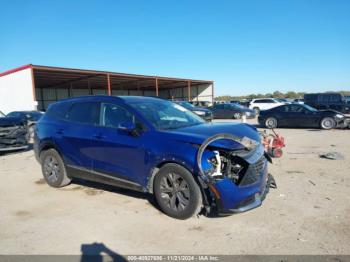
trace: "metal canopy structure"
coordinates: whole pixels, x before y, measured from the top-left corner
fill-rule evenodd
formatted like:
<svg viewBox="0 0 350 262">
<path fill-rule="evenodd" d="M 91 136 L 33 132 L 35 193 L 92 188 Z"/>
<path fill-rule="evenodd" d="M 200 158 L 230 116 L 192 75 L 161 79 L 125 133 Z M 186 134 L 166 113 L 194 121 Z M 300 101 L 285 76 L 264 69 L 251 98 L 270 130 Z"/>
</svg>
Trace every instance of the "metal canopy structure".
<svg viewBox="0 0 350 262">
<path fill-rule="evenodd" d="M 206 98 L 206 100 L 212 101 L 213 81 L 198 80 L 167 77 L 139 75 L 133 74 L 127 74 L 103 71 L 77 69 L 32 65 L 33 73 L 33 78 L 36 90 L 36 96 L 42 99 L 35 99 L 45 101 L 45 90 L 60 89 L 66 89 L 68 93 L 66 96 L 71 97 L 77 93 L 83 95 L 105 94 L 108 95 L 130 95 L 157 96 L 169 99 L 196 100 L 200 99 L 198 95 L 200 87 L 211 87 L 211 96 Z M 60 95 L 56 94 L 54 99 L 51 97 L 50 101 L 59 99 Z M 75 91 L 80 90 L 80 92 Z"/>
<path fill-rule="evenodd" d="M 159 89 L 169 89 L 187 86 L 195 86 L 203 84 L 212 84 L 214 81 L 209 81 L 177 78 L 129 74 L 101 71 L 87 70 L 64 68 L 32 65 L 35 83 L 37 88 L 47 88 L 58 87 L 69 84 L 74 88 L 85 88 L 91 86 L 97 88 L 106 89 L 109 94 L 111 94 L 112 89 L 147 90 L 154 90 L 159 92 Z"/>
<path fill-rule="evenodd" d="M 212 81 L 190 79 L 167 77 L 119 73 L 115 72 L 55 67 L 29 64 L 1 73 L 0 77 L 13 74 L 27 69 L 31 70 L 33 93 L 33 100 L 38 102 L 38 109 L 45 110 L 50 103 L 69 97 L 87 95 L 98 95 L 102 94 L 109 95 L 127 95 L 150 96 L 158 96 L 166 99 L 196 101 L 213 101 L 214 93 L 214 82 Z"/>
</svg>

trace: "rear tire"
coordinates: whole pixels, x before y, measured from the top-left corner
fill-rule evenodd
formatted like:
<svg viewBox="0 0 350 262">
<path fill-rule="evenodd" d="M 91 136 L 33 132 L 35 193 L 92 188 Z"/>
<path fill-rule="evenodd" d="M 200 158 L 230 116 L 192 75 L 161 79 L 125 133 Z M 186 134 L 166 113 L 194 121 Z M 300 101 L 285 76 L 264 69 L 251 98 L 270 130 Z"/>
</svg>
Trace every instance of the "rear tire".
<svg viewBox="0 0 350 262">
<path fill-rule="evenodd" d="M 334 119 L 331 117 L 326 117 L 321 120 L 320 126 L 322 129 L 329 130 L 335 127 L 336 124 Z"/>
<path fill-rule="evenodd" d="M 185 168 L 177 164 L 165 164 L 158 172 L 154 180 L 154 195 L 162 211 L 166 214 L 174 218 L 181 219 L 187 219 L 199 213 L 203 205 L 201 191 L 192 174 Z"/>
<path fill-rule="evenodd" d="M 58 152 L 54 149 L 48 149 L 40 154 L 40 156 L 42 171 L 44 178 L 48 185 L 49 185 L 56 188 L 62 187 L 68 185 L 71 181 L 71 180 L 67 175 L 66 169 L 63 161 L 61 157 Z"/>
<path fill-rule="evenodd" d="M 265 124 L 266 127 L 272 129 L 277 127 L 278 123 L 277 119 L 273 117 L 270 117 L 266 119 Z"/>
</svg>

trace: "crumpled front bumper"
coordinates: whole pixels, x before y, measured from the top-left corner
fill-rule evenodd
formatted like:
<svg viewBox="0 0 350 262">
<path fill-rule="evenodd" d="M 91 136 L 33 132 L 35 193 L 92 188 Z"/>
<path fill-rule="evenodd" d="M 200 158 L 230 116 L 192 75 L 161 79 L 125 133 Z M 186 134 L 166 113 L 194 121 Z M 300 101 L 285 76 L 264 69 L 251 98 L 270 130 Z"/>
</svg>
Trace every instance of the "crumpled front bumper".
<svg viewBox="0 0 350 262">
<path fill-rule="evenodd" d="M 221 214 L 231 214 L 244 212 L 255 208 L 261 206 L 261 205 L 265 198 L 268 193 L 272 183 L 274 183 L 274 179 L 272 175 L 268 173 L 268 179 L 263 191 L 259 193 L 254 194 L 254 196 L 248 199 L 239 205 L 235 208 L 231 209 L 226 209 L 219 210 L 220 215 Z"/>
<path fill-rule="evenodd" d="M 258 181 L 253 184 L 245 186 L 239 186 L 234 183 L 229 179 L 224 179 L 214 184 L 214 186 L 218 194 L 216 198 L 217 211 L 219 215 L 225 215 L 243 212 L 253 209 L 260 206 L 265 198 L 272 184 L 275 185 L 275 182 L 271 174 L 268 173 L 267 166 L 266 162 L 264 169 L 259 173 L 259 177 Z"/>
</svg>

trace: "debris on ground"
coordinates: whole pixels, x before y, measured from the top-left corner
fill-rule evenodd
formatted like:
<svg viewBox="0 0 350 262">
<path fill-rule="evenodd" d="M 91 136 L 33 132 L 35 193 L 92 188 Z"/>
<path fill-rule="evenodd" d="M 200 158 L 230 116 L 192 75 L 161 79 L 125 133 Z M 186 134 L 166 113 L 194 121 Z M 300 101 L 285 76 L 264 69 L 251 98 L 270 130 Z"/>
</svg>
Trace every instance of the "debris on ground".
<svg viewBox="0 0 350 262">
<path fill-rule="evenodd" d="M 305 172 L 296 170 L 291 170 L 289 171 L 285 171 L 289 174 L 302 174 Z"/>
<path fill-rule="evenodd" d="M 320 159 L 321 158 L 333 160 L 344 160 L 344 156 L 338 152 L 331 152 L 327 153 L 319 154 Z"/>
<path fill-rule="evenodd" d="M 313 181 L 309 180 L 308 180 L 313 186 L 317 186 L 316 185 Z"/>
</svg>

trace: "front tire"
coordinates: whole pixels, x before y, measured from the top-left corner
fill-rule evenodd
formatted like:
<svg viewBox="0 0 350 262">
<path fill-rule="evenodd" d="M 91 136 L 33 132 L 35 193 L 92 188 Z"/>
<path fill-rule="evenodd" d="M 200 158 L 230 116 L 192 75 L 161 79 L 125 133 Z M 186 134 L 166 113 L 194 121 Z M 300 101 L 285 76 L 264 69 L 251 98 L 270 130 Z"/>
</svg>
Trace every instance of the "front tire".
<svg viewBox="0 0 350 262">
<path fill-rule="evenodd" d="M 278 123 L 277 119 L 273 117 L 270 117 L 266 119 L 265 124 L 266 127 L 272 129 L 277 127 Z"/>
<path fill-rule="evenodd" d="M 165 164 L 158 172 L 154 180 L 154 192 L 157 202 L 164 213 L 174 218 L 181 219 L 186 219 L 191 217 L 194 215 L 199 213 L 202 207 L 202 197 L 200 189 L 193 176 L 187 169 L 177 164 Z"/>
<path fill-rule="evenodd" d="M 320 125 L 322 129 L 329 130 L 335 127 L 336 124 L 334 119 L 331 117 L 326 117 L 322 119 Z"/>
<path fill-rule="evenodd" d="M 71 181 L 71 180 L 67 175 L 66 169 L 63 161 L 61 157 L 58 152 L 54 149 L 50 149 L 41 153 L 40 157 L 43 176 L 48 185 L 49 185 L 56 188 L 62 187 L 68 185 Z"/>
</svg>

